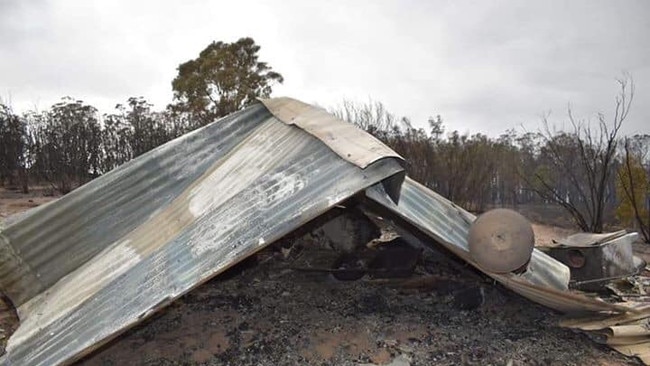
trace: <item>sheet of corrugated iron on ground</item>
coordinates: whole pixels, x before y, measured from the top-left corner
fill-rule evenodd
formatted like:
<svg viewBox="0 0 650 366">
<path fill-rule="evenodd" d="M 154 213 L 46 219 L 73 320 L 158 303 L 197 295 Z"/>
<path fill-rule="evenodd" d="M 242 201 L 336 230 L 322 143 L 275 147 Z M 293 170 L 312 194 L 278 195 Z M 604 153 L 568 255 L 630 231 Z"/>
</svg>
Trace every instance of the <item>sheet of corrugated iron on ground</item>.
<svg viewBox="0 0 650 366">
<path fill-rule="evenodd" d="M 253 106 L 170 142 L 85 185 L 55 202 L 36 209 L 5 228 L 0 234 L 0 286 L 17 308 L 21 324 L 8 341 L 6 353 L 0 361 L 3 365 L 54 365 L 70 363 L 103 344 L 178 297 L 344 200 L 372 185 L 390 178 L 403 179 L 402 159 L 379 141 L 320 109 L 289 99 L 274 99 Z M 319 120 L 317 131 L 300 125 L 305 117 Z M 281 115 L 288 124 L 277 118 L 269 110 Z"/>
</svg>

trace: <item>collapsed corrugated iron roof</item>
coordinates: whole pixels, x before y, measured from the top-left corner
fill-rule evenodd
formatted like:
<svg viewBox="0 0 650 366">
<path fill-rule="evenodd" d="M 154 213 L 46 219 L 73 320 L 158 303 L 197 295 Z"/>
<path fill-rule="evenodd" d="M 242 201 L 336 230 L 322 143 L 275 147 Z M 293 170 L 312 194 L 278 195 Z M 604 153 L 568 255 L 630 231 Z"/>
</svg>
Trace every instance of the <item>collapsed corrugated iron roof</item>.
<svg viewBox="0 0 650 366">
<path fill-rule="evenodd" d="M 345 200 L 361 192 L 389 213 L 404 220 L 474 266 L 467 248 L 467 230 L 475 217 L 410 179 L 404 179 L 401 157 L 373 137 L 315 107 L 286 97 L 264 101 L 166 144 L 93 181 L 56 201 L 33 210 L 10 223 L 0 234 L 0 287 L 17 308 L 21 324 L 9 340 L 2 364 L 53 365 L 70 363 L 103 344 L 180 296 Z M 487 274 L 507 287 L 537 302 L 564 311 L 595 311 L 624 312 L 630 309 L 567 291 L 569 272 L 567 267 L 538 250 L 534 252 L 527 271 L 521 274 Z"/>
<path fill-rule="evenodd" d="M 5 228 L 0 235 L 0 285 L 17 308 L 21 324 L 9 341 L 2 364 L 39 364 L 54 365 L 70 362 L 102 344 L 174 299 L 351 196 L 376 183 L 404 176 L 399 156 L 370 136 L 316 108 L 292 100 L 278 99 L 253 106 L 173 141 L 91 182 L 57 201 L 39 208 Z M 319 121 L 317 130 L 301 124 L 301 117 Z M 295 127 L 275 117 L 268 109 L 276 111 Z"/>
</svg>

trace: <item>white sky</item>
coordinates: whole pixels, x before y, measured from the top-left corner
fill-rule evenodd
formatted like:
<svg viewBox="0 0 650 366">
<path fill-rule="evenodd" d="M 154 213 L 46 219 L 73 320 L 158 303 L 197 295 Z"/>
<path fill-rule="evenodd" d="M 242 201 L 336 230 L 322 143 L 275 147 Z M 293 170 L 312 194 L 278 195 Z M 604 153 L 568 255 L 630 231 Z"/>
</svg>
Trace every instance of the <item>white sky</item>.
<svg viewBox="0 0 650 366">
<path fill-rule="evenodd" d="M 425 126 L 428 116 L 441 114 L 448 129 L 497 135 L 510 128 L 537 130 L 542 115 L 550 112 L 550 120 L 562 124 L 569 102 L 578 117 L 593 119 L 597 111 L 611 116 L 618 87 L 615 80 L 625 72 L 632 73 L 636 86 L 635 102 L 624 132 L 650 134 L 650 2 L 644 1 L 428 1 L 232 1 L 178 1 L 0 0 L 0 98 L 19 112 L 32 108 L 45 109 L 66 95 L 81 99 L 107 113 L 131 96 L 143 96 L 161 109 L 172 100 L 171 83 L 179 64 L 193 58 L 213 40 L 231 42 L 249 35 L 261 46 L 260 57 L 284 76 L 286 82 L 274 89 L 274 96 L 284 95 L 325 106 L 338 105 L 344 98 L 362 101 L 371 99 L 383 102 L 395 114 L 409 116 L 417 126 Z"/>
</svg>

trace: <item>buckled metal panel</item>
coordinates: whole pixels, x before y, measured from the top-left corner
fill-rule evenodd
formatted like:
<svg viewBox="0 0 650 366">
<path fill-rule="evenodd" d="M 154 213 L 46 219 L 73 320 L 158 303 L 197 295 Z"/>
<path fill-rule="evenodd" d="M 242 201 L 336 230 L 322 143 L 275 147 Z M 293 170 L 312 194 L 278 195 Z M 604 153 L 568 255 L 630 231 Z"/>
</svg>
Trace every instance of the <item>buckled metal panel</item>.
<svg viewBox="0 0 650 366">
<path fill-rule="evenodd" d="M 403 173 L 400 159 L 389 157 L 376 159 L 363 169 L 345 160 L 317 138 L 298 127 L 281 122 L 262 105 L 258 104 L 168 143 L 101 177 L 54 202 L 27 214 L 0 233 L 0 285 L 18 307 L 21 324 L 8 341 L 6 354 L 0 359 L 1 364 L 30 365 L 54 365 L 70 363 L 106 342 L 188 291 L 367 187 Z M 354 128 L 350 134 L 366 134 Z"/>
</svg>

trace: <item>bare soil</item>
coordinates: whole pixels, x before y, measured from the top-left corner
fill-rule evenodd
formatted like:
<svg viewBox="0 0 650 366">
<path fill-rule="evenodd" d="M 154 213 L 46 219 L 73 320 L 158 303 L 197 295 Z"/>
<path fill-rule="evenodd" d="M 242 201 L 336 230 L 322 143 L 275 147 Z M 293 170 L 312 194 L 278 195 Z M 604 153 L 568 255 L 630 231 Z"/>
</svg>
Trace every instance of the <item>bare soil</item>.
<svg viewBox="0 0 650 366">
<path fill-rule="evenodd" d="M 357 281 L 337 281 L 329 274 L 292 271 L 293 259 L 272 247 L 259 253 L 256 261 L 247 261 L 189 293 L 78 363 L 84 365 L 359 365 L 367 364 L 420 365 L 615 365 L 640 364 L 636 359 L 626 358 L 605 346 L 594 343 L 587 336 L 561 328 L 557 325 L 561 315 L 518 296 L 469 269 L 460 267 L 456 261 L 442 258 L 428 258 L 417 266 L 414 278 L 427 279 L 422 286 L 404 286 L 402 280 L 377 280 L 365 277 Z M 53 198 L 38 195 L 22 197 L 0 190 L 0 219 Z M 459 310 L 461 295 L 483 290 L 485 302 L 473 310 Z M 562 229 L 535 224 L 537 241 L 548 241 L 566 234 Z M 301 256 L 314 255 L 307 249 Z"/>
<path fill-rule="evenodd" d="M 30 192 L 26 195 L 17 189 L 8 189 L 0 186 L 0 222 L 1 222 L 10 216 L 41 205 L 51 201 L 57 199 L 59 195 L 54 194 L 52 190 L 46 187 L 38 187 L 30 188 Z"/>
</svg>

